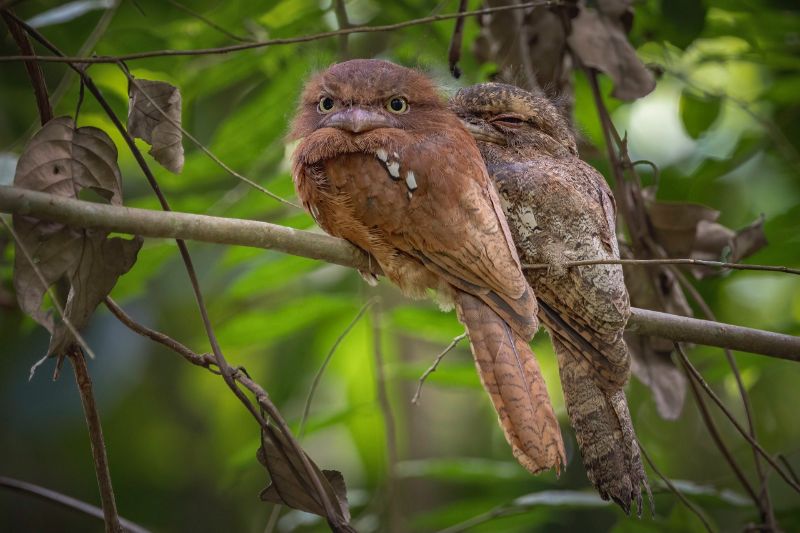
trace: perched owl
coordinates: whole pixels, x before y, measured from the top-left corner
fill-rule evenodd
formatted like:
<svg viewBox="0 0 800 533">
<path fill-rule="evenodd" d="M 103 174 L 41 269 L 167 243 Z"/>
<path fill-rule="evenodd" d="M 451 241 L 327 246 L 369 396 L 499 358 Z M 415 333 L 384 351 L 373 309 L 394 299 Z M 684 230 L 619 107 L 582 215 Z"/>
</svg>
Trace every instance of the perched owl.
<svg viewBox="0 0 800 533">
<path fill-rule="evenodd" d="M 507 439 L 517 460 L 531 472 L 560 467 L 564 460 L 563 440 L 536 360 L 528 342 L 538 328 L 536 300 L 526 280 L 496 192 L 473 138 L 443 101 L 438 90 L 424 74 L 381 60 L 353 60 L 331 66 L 307 82 L 290 135 L 301 140 L 293 156 L 293 177 L 300 199 L 321 227 L 330 234 L 344 238 L 372 255 L 389 279 L 410 296 L 423 297 L 429 289 L 435 289 L 441 298 L 453 301 L 468 332 L 479 375 L 492 400 Z"/>
<path fill-rule="evenodd" d="M 510 85 L 489 83 L 461 89 L 451 100 L 451 106 L 476 139 L 489 172 L 497 188 L 522 264 L 547 263 L 551 268 L 525 271 L 539 303 L 539 317 L 550 334 L 557 357 L 565 402 L 589 478 L 604 499 L 611 498 L 629 513 L 633 501 L 642 513 L 641 487 L 649 490 L 623 389 L 630 373 L 630 356 L 622 335 L 631 310 L 621 266 L 609 264 L 564 268 L 566 261 L 620 258 L 615 229 L 615 200 L 602 175 L 578 157 L 575 140 L 570 127 L 550 101 Z"/>
</svg>

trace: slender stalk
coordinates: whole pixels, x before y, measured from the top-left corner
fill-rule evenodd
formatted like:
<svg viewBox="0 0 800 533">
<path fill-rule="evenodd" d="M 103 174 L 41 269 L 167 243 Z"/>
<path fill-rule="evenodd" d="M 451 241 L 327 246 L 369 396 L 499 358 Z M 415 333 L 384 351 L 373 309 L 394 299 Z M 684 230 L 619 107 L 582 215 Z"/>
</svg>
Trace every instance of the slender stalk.
<svg viewBox="0 0 800 533">
<path fill-rule="evenodd" d="M 306 399 L 300 423 L 297 431 L 298 439 L 302 439 L 305 432 L 305 427 L 307 422 L 314 396 L 324 373 L 333 356 L 340 344 L 364 314 L 375 302 L 373 299 L 364 304 L 342 333 L 339 335 L 326 356 L 314 377 Z"/>
<path fill-rule="evenodd" d="M 112 485 L 105 444 L 99 415 L 93 392 L 92 382 L 83 353 L 76 347 L 68 356 L 73 368 L 88 428 L 96 475 L 102 504 L 106 533 L 121 533 L 123 530 L 118 513 Z"/>
<path fill-rule="evenodd" d="M 731 422 L 739 433 L 745 438 L 755 451 L 757 451 L 775 470 L 784 481 L 797 492 L 800 492 L 800 485 L 791 475 L 786 473 L 771 456 L 739 423 L 726 407 L 719 397 L 711 388 L 696 368 L 690 362 L 683 349 L 679 347 L 677 351 L 680 355 L 680 359 L 691 379 L 697 382 Z"/>
<path fill-rule="evenodd" d="M 653 471 L 664 483 L 670 491 L 674 493 L 679 500 L 694 514 L 697 516 L 709 533 L 714 533 L 714 531 L 707 519 L 704 512 L 694 504 L 672 483 L 670 479 L 663 474 L 656 466 L 644 448 L 643 448 L 639 442 L 639 447 L 648 464 Z"/>
<path fill-rule="evenodd" d="M 46 124 L 53 116 L 53 112 L 49 100 L 48 93 L 41 66 L 36 60 L 27 59 L 24 64 L 31 82 L 39 113 L 40 121 L 42 125 Z M 4 10 L 0 14 L 8 26 L 10 33 L 24 57 L 31 57 L 36 55 L 31 43 L 22 27 L 20 25 L 10 9 Z"/>
<path fill-rule="evenodd" d="M 31 483 L 3 476 L 0 476 L 0 487 L 25 494 L 31 495 L 42 500 L 59 505 L 65 508 L 73 510 L 83 514 L 103 520 L 104 514 L 102 509 L 88 503 L 48 488 Z M 129 533 L 151 533 L 147 529 L 124 518 L 120 518 L 120 522 L 125 531 Z"/>
<path fill-rule="evenodd" d="M 412 398 L 412 404 L 418 405 L 420 400 L 421 392 L 424 383 L 429 376 L 431 374 L 437 370 L 439 365 L 445 356 L 462 340 L 468 335 L 465 332 L 453 338 L 453 339 L 444 350 L 439 353 L 429 368 L 420 376 L 415 394 Z"/>
<path fill-rule="evenodd" d="M 762 520 L 768 527 L 770 531 L 777 531 L 777 523 L 775 518 L 773 505 L 769 492 L 766 473 L 763 468 L 758 448 L 751 444 L 756 472 L 758 476 L 760 486 L 759 493 L 762 503 L 761 509 L 762 513 Z M 748 393 L 744 384 L 737 364 L 733 354 L 730 350 L 724 349 L 725 356 L 736 382 L 739 393 L 744 409 L 748 426 L 749 441 L 757 443 L 757 436 L 755 428 L 754 418 Z M 716 317 L 712 310 L 700 293 L 683 273 L 672 267 L 674 273 L 683 287 L 688 291 L 707 319 L 716 320 Z M 681 356 L 689 366 L 695 376 L 700 377 L 699 373 L 687 359 L 684 353 L 680 351 Z M 727 411 L 720 401 L 719 406 L 723 411 Z M 704 386 L 710 392 L 710 387 Z M 732 414 L 728 417 L 733 419 Z"/>
<path fill-rule="evenodd" d="M 387 503 L 389 532 L 395 532 L 404 531 L 400 528 L 399 521 L 400 517 L 398 513 L 395 472 L 394 470 L 398 460 L 397 445 L 397 435 L 395 418 L 391 406 L 384 367 L 385 367 L 382 344 L 382 316 L 380 303 L 374 306 L 372 315 L 373 329 L 373 348 L 377 394 L 385 429 L 387 455 L 386 459 L 387 473 L 385 499 Z"/>
<path fill-rule="evenodd" d="M 606 259 L 571 261 L 564 263 L 566 268 L 604 264 L 633 265 L 647 266 L 656 265 L 690 265 L 703 266 L 732 269 L 737 270 L 770 271 L 800 275 L 800 269 L 791 268 L 784 266 L 758 265 L 713 261 L 688 258 L 664 258 L 662 259 Z M 553 266 L 545 263 L 537 263 L 535 264 L 523 264 L 523 269 L 545 269 L 550 268 Z"/>
</svg>

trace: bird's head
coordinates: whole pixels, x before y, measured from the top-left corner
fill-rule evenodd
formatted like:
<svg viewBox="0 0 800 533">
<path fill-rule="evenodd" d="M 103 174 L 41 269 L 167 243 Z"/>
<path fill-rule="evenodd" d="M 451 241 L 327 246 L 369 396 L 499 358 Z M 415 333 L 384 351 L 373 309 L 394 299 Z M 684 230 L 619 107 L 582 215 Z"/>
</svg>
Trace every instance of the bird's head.
<svg viewBox="0 0 800 533">
<path fill-rule="evenodd" d="M 574 137 L 567 123 L 553 104 L 545 97 L 536 95 L 515 86 L 499 83 L 484 83 L 460 89 L 450 102 L 450 106 L 477 141 L 483 152 L 486 147 L 483 143 L 512 147 L 523 153 L 527 149 L 577 153 Z"/>
<path fill-rule="evenodd" d="M 358 59 L 335 64 L 310 79 L 305 86 L 290 135 L 294 139 L 303 138 L 322 128 L 335 128 L 337 135 L 358 136 L 385 128 L 412 130 L 424 127 L 446 108 L 432 82 L 420 72 L 385 61 L 372 59 Z"/>
</svg>

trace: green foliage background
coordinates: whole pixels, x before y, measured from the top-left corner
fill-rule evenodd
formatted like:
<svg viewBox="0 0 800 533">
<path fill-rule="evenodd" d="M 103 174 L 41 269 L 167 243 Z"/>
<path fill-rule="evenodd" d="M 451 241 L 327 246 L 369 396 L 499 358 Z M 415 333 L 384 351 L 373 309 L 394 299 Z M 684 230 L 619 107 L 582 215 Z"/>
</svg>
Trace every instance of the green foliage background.
<svg viewBox="0 0 800 533">
<path fill-rule="evenodd" d="M 409 302 L 384 281 L 378 289 L 368 288 L 354 271 L 268 251 L 190 244 L 220 343 L 231 363 L 246 366 L 296 429 L 313 376 L 337 338 L 370 296 L 381 295 L 380 311 L 368 313 L 343 340 L 323 378 L 312 407 L 304 445 L 320 466 L 343 471 L 359 531 L 385 531 L 389 505 L 396 506 L 399 531 L 435 531 L 543 489 L 590 491 L 566 417 L 551 346 L 544 332 L 534 341 L 567 441 L 570 464 L 562 475 L 529 476 L 513 461 L 477 378 L 466 342 L 450 353 L 423 390 L 421 407 L 410 404 L 417 378 L 434 357 L 461 329 L 453 314 L 441 314 L 431 302 Z M 608 99 L 618 126 L 629 132 L 633 159 L 647 158 L 661 165 L 659 199 L 698 202 L 721 210 L 720 222 L 737 229 L 764 213 L 769 244 L 750 261 L 800 267 L 800 9 L 792 0 L 638 1 L 631 39 L 643 59 L 667 69 L 653 95 L 628 105 Z M 256 459 L 258 428 L 220 379 L 124 329 L 102 308 L 85 335 L 99 358 L 91 362 L 121 515 L 157 531 L 264 531 L 271 508 L 257 499 L 268 478 Z M 183 126 L 230 166 L 284 197 L 294 197 L 283 136 L 305 77 L 337 59 L 338 39 L 212 56 L 154 58 L 128 63 L 135 76 L 172 82 L 183 91 Z M 67 371 L 54 383 L 48 363 L 28 382 L 28 369 L 47 349 L 47 333 L 10 306 L 0 308 L 0 474 L 28 480 L 90 502 L 98 501 L 86 430 L 74 381 Z M 711 440 L 690 398 L 678 422 L 660 420 L 648 390 L 634 379 L 627 392 L 638 436 L 661 470 L 683 485 L 721 531 L 735 530 L 758 519 Z M 173 242 L 147 240 L 134 269 L 122 279 L 111 295 L 139 320 L 201 351 L 209 350 L 185 273 Z M 175 210 L 263 220 L 305 229 L 313 225 L 308 215 L 279 204 L 230 177 L 186 140 L 186 166 L 180 177 L 152 166 Z M 547 498 L 524 513 L 487 522 L 473 531 L 702 531 L 701 523 L 651 476 L 656 492 L 656 517 L 628 518 L 612 505 L 585 505 L 577 498 L 559 506 Z M 800 279 L 788 275 L 741 271 L 696 285 L 722 321 L 800 335 Z M 225 45 L 232 39 L 165 1 L 123 1 L 93 52 L 101 55 Z M 750 354 L 737 354 L 756 414 L 760 441 L 800 470 L 800 366 Z M 468 48 L 479 30 L 473 19 L 466 24 L 463 78 L 455 82 L 447 73 L 446 52 L 453 21 L 349 37 L 352 56 L 385 58 L 427 70 L 449 89 L 484 80 L 493 67 L 474 63 Z M 206 0 L 186 3 L 232 33 L 259 38 L 289 37 L 337 28 L 329 0 L 265 2 Z M 10 183 L 14 163 L 37 120 L 35 103 L 21 63 L 0 63 L 0 183 Z M 0 490 L 0 531 L 101 531 L 97 521 L 15 493 Z M 346 3 L 352 23 L 386 24 L 456 9 L 456 2 L 350 0 Z M 97 104 L 87 95 L 78 124 L 102 127 L 119 144 L 127 206 L 157 208 L 156 200 L 122 141 Z M 373 335 L 378 326 L 397 433 L 396 491 L 388 502 L 385 416 L 377 400 Z M 106 10 L 96 8 L 41 27 L 42 32 L 68 54 L 75 54 Z M 721 350 L 697 346 L 689 354 L 738 417 L 744 415 Z M 589 160 L 609 176 L 597 116 L 586 81 L 577 75 L 575 119 L 582 134 L 597 147 Z M 115 65 L 95 65 L 88 70 L 121 117 L 127 113 L 126 79 Z M 779 521 L 786 531 L 800 530 L 800 498 L 772 473 L 769 482 Z M 746 442 L 718 415 L 722 435 L 753 480 L 752 456 Z M 279 522 L 279 531 L 323 531 L 325 526 L 306 515 L 288 511 Z M 56 6 L 57 2 L 29 0 L 15 7 L 24 20 Z M 74 80 L 56 106 L 57 114 L 74 114 L 79 87 Z M 4 247 L 0 270 L 4 292 L 11 287 L 11 246 Z M 62 64 L 43 65 L 51 91 L 68 70 Z M 18 53 L 6 32 L 0 43 L 4 56 Z"/>
</svg>

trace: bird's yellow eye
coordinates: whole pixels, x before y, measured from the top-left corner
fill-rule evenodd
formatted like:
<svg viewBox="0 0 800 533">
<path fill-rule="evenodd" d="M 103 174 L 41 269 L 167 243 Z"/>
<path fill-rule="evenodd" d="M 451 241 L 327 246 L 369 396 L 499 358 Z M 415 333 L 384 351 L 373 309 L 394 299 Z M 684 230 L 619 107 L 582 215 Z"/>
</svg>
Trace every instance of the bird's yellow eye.
<svg viewBox="0 0 800 533">
<path fill-rule="evenodd" d="M 395 96 L 388 100 L 386 104 L 386 109 L 391 112 L 397 114 L 401 114 L 406 113 L 409 109 L 408 103 L 405 98 Z"/>
<path fill-rule="evenodd" d="M 324 114 L 332 111 L 335 103 L 333 99 L 329 96 L 324 96 L 319 100 L 318 108 L 319 112 Z"/>
</svg>

